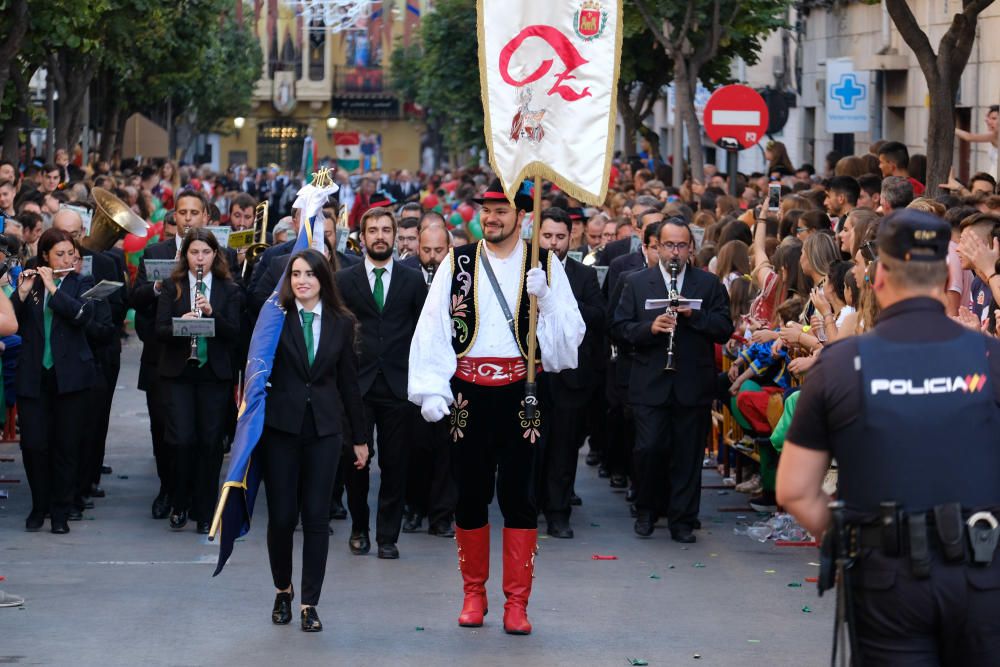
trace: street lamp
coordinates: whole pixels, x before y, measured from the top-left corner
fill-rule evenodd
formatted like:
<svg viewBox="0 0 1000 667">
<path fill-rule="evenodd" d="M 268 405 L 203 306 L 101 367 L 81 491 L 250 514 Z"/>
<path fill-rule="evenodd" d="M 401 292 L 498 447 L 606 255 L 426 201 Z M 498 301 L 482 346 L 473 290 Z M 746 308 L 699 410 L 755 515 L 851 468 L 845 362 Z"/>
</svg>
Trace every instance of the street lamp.
<svg viewBox="0 0 1000 667">
<path fill-rule="evenodd" d="M 331 115 L 326 120 L 326 124 L 328 137 L 332 142 L 334 131 L 339 123 L 339 119 L 336 117 Z"/>
<path fill-rule="evenodd" d="M 246 120 L 244 117 L 236 117 L 232 120 L 234 125 L 237 139 L 239 139 L 241 130 L 242 130 L 245 124 Z"/>
</svg>

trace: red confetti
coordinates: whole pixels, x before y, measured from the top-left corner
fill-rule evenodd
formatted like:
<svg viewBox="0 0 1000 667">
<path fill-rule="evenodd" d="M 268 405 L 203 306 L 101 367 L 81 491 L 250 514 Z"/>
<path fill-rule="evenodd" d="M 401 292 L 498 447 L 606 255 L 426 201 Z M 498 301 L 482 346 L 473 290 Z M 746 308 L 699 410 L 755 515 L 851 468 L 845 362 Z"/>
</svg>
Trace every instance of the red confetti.
<svg viewBox="0 0 1000 667">
<path fill-rule="evenodd" d="M 592 560 L 616 560 L 619 558 L 614 555 L 608 555 L 592 554 Z"/>
<path fill-rule="evenodd" d="M 818 577 L 807 577 L 803 580 L 808 583 L 817 583 L 818 581 Z"/>
<path fill-rule="evenodd" d="M 817 541 L 799 541 L 775 540 L 775 545 L 779 547 L 817 547 L 819 546 Z"/>
</svg>

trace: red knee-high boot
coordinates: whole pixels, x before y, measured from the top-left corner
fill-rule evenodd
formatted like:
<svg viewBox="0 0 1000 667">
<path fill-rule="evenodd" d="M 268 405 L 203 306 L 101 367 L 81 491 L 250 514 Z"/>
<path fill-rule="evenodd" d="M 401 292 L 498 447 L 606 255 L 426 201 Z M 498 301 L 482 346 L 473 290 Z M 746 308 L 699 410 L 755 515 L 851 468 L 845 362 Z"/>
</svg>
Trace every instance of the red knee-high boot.
<svg viewBox="0 0 1000 667">
<path fill-rule="evenodd" d="M 537 529 L 515 529 L 503 528 L 503 588 L 506 599 L 504 617 L 504 629 L 509 634 L 527 635 L 531 633 L 532 627 L 527 616 L 526 609 L 531 591 L 534 566 L 534 558 L 537 551 Z"/>
<path fill-rule="evenodd" d="M 487 597 L 485 585 L 489 575 L 490 529 L 489 524 L 481 528 L 472 530 L 466 530 L 456 527 L 456 539 L 458 547 L 459 567 L 463 577 L 464 599 L 463 606 L 458 621 L 459 625 L 465 627 L 481 627 L 488 610 Z"/>
</svg>

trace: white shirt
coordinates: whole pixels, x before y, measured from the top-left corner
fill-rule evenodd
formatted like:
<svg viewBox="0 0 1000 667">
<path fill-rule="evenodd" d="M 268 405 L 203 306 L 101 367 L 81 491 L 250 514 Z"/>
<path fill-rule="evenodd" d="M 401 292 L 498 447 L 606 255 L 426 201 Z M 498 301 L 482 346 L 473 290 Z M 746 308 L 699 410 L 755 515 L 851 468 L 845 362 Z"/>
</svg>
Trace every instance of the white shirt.
<svg viewBox="0 0 1000 667">
<path fill-rule="evenodd" d="M 313 336 L 313 351 L 315 355 L 319 348 L 321 330 L 322 314 L 322 300 L 318 301 L 311 311 L 305 308 L 301 302 L 296 299 L 296 306 L 298 313 L 299 324 L 302 324 L 302 311 L 311 312 L 315 315 L 311 325 Z"/>
<path fill-rule="evenodd" d="M 382 275 L 382 282 L 384 290 L 384 295 L 386 302 L 388 298 L 389 289 L 394 262 L 391 258 L 388 263 L 383 267 L 385 271 Z M 366 254 L 364 261 L 366 272 L 370 289 L 371 289 L 374 296 L 374 290 L 376 277 L 374 272 L 375 266 Z"/>
<path fill-rule="evenodd" d="M 197 280 L 194 272 L 189 271 L 189 280 L 190 300 L 192 311 L 194 310 L 195 298 L 197 291 Z M 213 277 L 211 271 L 209 271 L 204 273 L 202 281 L 205 287 L 204 294 L 205 298 L 210 301 L 211 297 L 212 281 Z"/>
<path fill-rule="evenodd" d="M 410 346 L 408 396 L 410 401 L 420 406 L 427 396 L 438 395 L 450 404 L 453 398 L 449 382 L 457 369 L 457 360 L 452 343 L 451 290 L 453 273 L 451 257 L 438 266 Z M 585 335 L 586 328 L 561 262 L 552 261 L 549 291 L 539 302 L 537 337 L 545 371 L 554 372 L 577 367 L 579 347 Z M 469 357 L 492 357 L 517 358 L 521 355 L 483 267 L 479 261 L 476 278 L 476 310 L 479 318 L 476 338 L 469 353 Z M 520 273 L 526 246 L 522 241 L 511 255 L 503 259 L 489 253 L 489 260 L 511 312 L 517 314 L 520 289 Z M 482 252 L 489 252 L 483 241 Z"/>
<path fill-rule="evenodd" d="M 677 276 L 677 284 L 676 288 L 679 295 L 682 292 L 683 284 L 686 271 L 686 264 L 680 264 L 680 270 Z M 665 283 L 668 292 L 669 294 L 670 282 L 670 272 L 664 267 L 662 262 L 657 262 Z"/>
</svg>

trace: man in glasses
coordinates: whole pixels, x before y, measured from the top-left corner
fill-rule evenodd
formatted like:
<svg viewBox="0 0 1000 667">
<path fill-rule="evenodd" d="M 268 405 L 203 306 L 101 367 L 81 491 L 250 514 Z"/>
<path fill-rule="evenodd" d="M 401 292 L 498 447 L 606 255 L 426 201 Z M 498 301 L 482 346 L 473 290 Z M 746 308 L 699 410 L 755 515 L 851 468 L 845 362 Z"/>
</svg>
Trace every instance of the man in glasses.
<svg viewBox="0 0 1000 667">
<path fill-rule="evenodd" d="M 688 264 L 694 241 L 689 227 L 679 219 L 670 218 L 660 228 L 658 240 L 659 265 L 627 275 L 612 323 L 612 337 L 628 341 L 634 349 L 628 397 L 634 411 L 636 433 L 635 462 L 637 485 L 635 532 L 642 537 L 650 537 L 660 509 L 664 508 L 673 540 L 683 543 L 696 542 L 693 530 L 698 525 L 702 456 L 711 424 L 711 406 L 715 382 L 715 345 L 727 342 L 734 330 L 729 311 L 729 298 L 721 282 L 713 275 Z M 683 300 L 678 308 L 646 308 L 647 299 L 667 300 L 672 281 L 671 265 L 676 265 L 676 289 Z M 668 348 L 673 337 L 673 369 L 667 369 Z"/>
</svg>

